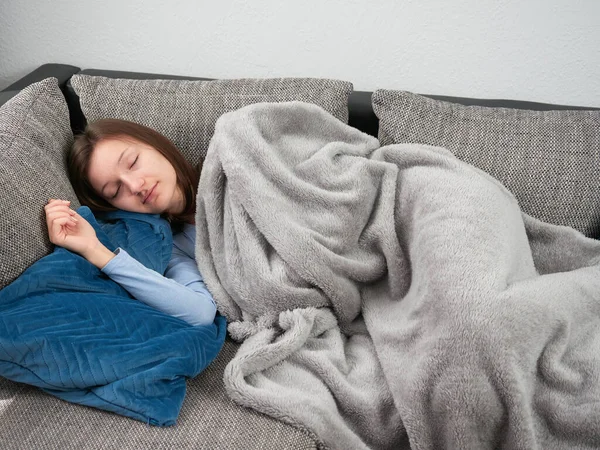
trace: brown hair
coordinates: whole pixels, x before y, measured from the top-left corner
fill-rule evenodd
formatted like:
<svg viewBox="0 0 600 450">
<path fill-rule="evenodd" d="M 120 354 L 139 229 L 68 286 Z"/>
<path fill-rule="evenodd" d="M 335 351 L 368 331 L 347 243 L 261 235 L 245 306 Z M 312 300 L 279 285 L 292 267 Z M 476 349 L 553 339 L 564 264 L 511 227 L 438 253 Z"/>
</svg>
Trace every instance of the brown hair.
<svg viewBox="0 0 600 450">
<path fill-rule="evenodd" d="M 109 203 L 94 191 L 88 177 L 89 165 L 92 153 L 99 142 L 106 139 L 133 139 L 154 148 L 164 156 L 175 169 L 178 185 L 183 193 L 185 201 L 184 211 L 180 214 L 174 215 L 166 215 L 167 220 L 175 224 L 193 221 L 194 217 L 196 197 L 196 191 L 202 166 L 202 158 L 196 169 L 188 162 L 170 140 L 151 128 L 129 121 L 117 119 L 101 119 L 88 124 L 82 134 L 77 135 L 67 158 L 68 171 L 69 177 L 80 203 L 98 211 L 109 211 L 117 209 Z"/>
</svg>

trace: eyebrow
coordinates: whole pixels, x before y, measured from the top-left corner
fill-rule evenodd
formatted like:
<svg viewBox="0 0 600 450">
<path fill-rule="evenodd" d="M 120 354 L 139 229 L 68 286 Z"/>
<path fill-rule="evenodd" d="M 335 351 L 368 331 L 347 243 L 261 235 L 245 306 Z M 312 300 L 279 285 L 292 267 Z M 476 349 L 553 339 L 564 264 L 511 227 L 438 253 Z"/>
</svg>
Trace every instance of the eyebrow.
<svg viewBox="0 0 600 450">
<path fill-rule="evenodd" d="M 128 151 L 129 147 L 126 147 L 120 155 L 117 162 L 117 167 L 118 167 L 125 153 Z M 104 196 L 105 196 L 104 191 L 106 187 L 110 182 L 108 182 L 104 184 L 101 190 L 101 194 Z"/>
</svg>

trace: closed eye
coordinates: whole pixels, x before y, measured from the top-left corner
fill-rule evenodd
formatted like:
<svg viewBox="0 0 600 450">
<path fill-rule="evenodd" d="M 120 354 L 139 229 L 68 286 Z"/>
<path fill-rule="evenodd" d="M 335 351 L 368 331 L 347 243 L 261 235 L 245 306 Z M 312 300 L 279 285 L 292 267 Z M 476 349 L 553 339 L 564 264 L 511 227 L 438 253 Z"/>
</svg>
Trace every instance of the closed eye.
<svg viewBox="0 0 600 450">
<path fill-rule="evenodd" d="M 120 182 L 118 186 L 118 187 L 115 193 L 111 198 L 111 199 L 115 199 L 118 195 L 120 190 L 121 184 Z"/>
<path fill-rule="evenodd" d="M 115 199 L 118 195 L 121 187 L 121 183 L 119 183 L 118 187 L 115 193 L 111 198 L 111 199 Z M 139 156 L 138 154 L 132 163 L 129 168 L 132 169 L 138 161 Z"/>
</svg>

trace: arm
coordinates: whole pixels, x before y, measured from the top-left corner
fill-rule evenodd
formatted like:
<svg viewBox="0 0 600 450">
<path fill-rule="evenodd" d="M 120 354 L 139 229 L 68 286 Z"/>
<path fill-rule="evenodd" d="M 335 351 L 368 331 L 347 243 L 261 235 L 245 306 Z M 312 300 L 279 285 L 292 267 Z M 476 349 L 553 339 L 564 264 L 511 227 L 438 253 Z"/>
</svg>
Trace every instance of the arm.
<svg viewBox="0 0 600 450">
<path fill-rule="evenodd" d="M 193 325 L 213 323 L 216 312 L 215 304 L 198 271 L 195 261 L 175 246 L 165 274 L 167 278 L 147 268 L 122 250 L 118 250 L 116 254 L 107 249 L 98 239 L 92 226 L 82 217 L 70 208 L 68 201 L 58 200 L 50 200 L 45 208 L 49 237 L 51 242 L 81 255 L 126 289 L 135 298 L 166 313 L 182 319 Z"/>
<path fill-rule="evenodd" d="M 174 247 L 172 257 L 167 267 L 164 277 L 158 273 L 144 266 L 132 257 L 125 250 L 117 249 L 115 257 L 110 260 L 101 270 L 113 280 L 126 289 L 134 298 L 168 314 L 181 319 L 193 325 L 204 325 L 211 324 L 214 320 L 216 312 L 216 307 L 212 296 L 206 287 L 198 270 L 195 261 L 179 251 Z"/>
</svg>

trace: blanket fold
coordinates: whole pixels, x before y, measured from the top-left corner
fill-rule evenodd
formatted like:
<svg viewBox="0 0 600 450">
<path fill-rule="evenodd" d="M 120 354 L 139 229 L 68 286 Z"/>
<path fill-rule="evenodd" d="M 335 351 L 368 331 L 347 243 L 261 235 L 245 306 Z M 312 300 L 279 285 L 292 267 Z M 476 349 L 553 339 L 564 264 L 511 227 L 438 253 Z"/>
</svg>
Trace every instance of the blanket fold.
<svg viewBox="0 0 600 450">
<path fill-rule="evenodd" d="M 569 228 L 543 223 L 522 213 L 514 197 L 496 179 L 457 159 L 447 150 L 413 143 L 380 147 L 378 140 L 346 125 L 314 105 L 292 102 L 252 105 L 222 116 L 218 121 L 199 184 L 196 251 L 199 267 L 234 337 L 245 341 L 225 372 L 225 385 L 234 401 L 313 432 L 325 447 L 336 448 L 523 448 L 591 448 L 600 445 L 600 341 L 600 244 Z"/>
</svg>

